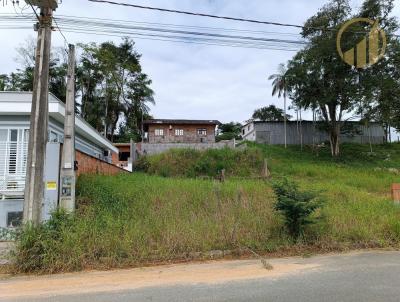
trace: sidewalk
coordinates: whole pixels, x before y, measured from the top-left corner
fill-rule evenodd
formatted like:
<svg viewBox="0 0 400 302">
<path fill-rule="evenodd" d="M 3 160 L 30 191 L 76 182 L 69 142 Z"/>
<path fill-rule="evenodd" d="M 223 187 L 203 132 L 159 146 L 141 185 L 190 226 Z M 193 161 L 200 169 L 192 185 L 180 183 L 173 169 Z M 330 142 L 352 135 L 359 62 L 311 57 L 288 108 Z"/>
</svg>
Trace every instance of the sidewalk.
<svg viewBox="0 0 400 302">
<path fill-rule="evenodd" d="M 161 287 L 178 285 L 203 284 L 219 284 L 232 281 L 240 281 L 264 278 L 279 278 L 286 275 L 295 274 L 318 267 L 318 263 L 303 263 L 300 258 L 271 260 L 274 270 L 266 270 L 259 260 L 215 261 L 204 263 L 197 263 L 173 265 L 101 272 L 96 271 L 92 272 L 71 273 L 51 276 L 40 276 L 14 277 L 3 279 L 0 283 L 0 290 L 1 296 L 0 300 L 20 298 L 63 296 L 104 292 L 115 292 L 153 287 Z"/>
</svg>

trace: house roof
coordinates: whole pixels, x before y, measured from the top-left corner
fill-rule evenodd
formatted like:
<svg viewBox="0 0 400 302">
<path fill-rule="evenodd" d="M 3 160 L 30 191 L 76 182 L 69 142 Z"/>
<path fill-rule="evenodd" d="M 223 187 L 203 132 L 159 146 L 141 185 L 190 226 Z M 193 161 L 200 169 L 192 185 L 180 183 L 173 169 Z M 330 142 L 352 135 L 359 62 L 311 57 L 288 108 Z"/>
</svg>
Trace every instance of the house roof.
<svg viewBox="0 0 400 302">
<path fill-rule="evenodd" d="M 217 120 L 196 120 L 176 119 L 152 119 L 150 120 L 145 120 L 144 123 L 146 125 L 162 124 L 175 125 L 220 125 L 221 123 Z"/>
<path fill-rule="evenodd" d="M 22 116 L 31 114 L 32 92 L 18 92 L 9 91 L 5 92 L 0 92 L 0 115 L 18 115 Z M 105 138 L 85 121 L 85 120 L 78 116 L 76 116 L 75 123 L 75 129 L 78 134 L 97 145 L 114 152 L 118 153 L 118 149 L 111 142 Z M 65 104 L 51 93 L 49 93 L 48 103 L 49 101 L 49 116 L 61 123 L 64 124 L 65 114 Z"/>
</svg>

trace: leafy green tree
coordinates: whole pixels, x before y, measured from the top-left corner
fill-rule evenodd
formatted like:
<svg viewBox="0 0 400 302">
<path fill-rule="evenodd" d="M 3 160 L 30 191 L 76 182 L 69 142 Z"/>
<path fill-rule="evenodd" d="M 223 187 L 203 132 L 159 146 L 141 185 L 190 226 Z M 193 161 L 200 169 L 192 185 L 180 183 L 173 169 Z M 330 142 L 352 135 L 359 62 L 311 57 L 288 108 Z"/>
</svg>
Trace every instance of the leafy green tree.
<svg viewBox="0 0 400 302">
<path fill-rule="evenodd" d="M 283 121 L 285 120 L 285 114 L 283 109 L 278 108 L 274 105 L 270 105 L 270 106 L 261 108 L 256 110 L 255 111 L 252 117 L 254 119 L 262 121 Z M 291 119 L 291 116 L 287 114 L 286 119 Z"/>
<path fill-rule="evenodd" d="M 221 124 L 218 128 L 218 134 L 216 138 L 217 143 L 218 142 L 224 140 L 230 140 L 235 139 L 240 140 L 241 138 L 241 132 L 242 124 L 234 122 L 230 122 L 230 123 Z"/>
<path fill-rule="evenodd" d="M 317 109 L 320 113 L 320 118 L 326 123 L 329 135 L 332 156 L 338 156 L 340 151 L 339 146 L 339 136 L 344 114 L 349 113 L 355 109 L 357 101 L 357 71 L 343 62 L 336 51 L 336 39 L 337 31 L 328 29 L 338 29 L 350 16 L 350 7 L 347 0 L 330 0 L 318 13 L 307 20 L 301 35 L 310 43 L 303 50 L 299 51 L 289 63 L 287 72 L 288 82 L 291 98 L 298 108 L 311 109 Z"/>
<path fill-rule="evenodd" d="M 5 74 L 0 74 L 0 91 L 5 91 L 7 89 L 8 83 L 9 80 L 7 75 Z"/>
<path fill-rule="evenodd" d="M 291 98 L 298 108 L 317 110 L 320 114 L 320 119 L 325 122 L 329 136 L 332 156 L 338 156 L 340 152 L 340 144 L 339 139 L 341 131 L 347 116 L 354 116 L 355 112 L 362 120 L 366 118 L 380 120 L 384 124 L 394 123 L 394 108 L 393 101 L 398 102 L 394 97 L 398 89 L 398 51 L 397 42 L 389 38 L 389 44 L 388 51 L 381 61 L 369 68 L 357 69 L 344 63 L 336 51 L 336 39 L 339 28 L 349 19 L 355 17 L 365 17 L 375 20 L 380 20 L 380 25 L 389 34 L 398 28 L 397 21 L 389 16 L 393 8 L 393 1 L 365 0 L 357 14 L 353 15 L 348 0 L 332 0 L 322 7 L 318 13 L 307 20 L 301 35 L 309 42 L 307 47 L 297 53 L 288 65 L 288 85 Z M 360 41 L 371 28 L 361 23 L 353 26 L 344 40 L 343 49 L 350 49 Z"/>
<path fill-rule="evenodd" d="M 78 85 L 80 89 L 82 98 L 81 105 L 81 115 L 98 130 L 104 132 L 110 140 L 114 140 L 118 126 L 120 132 L 119 138 L 124 137 L 127 132 L 129 137 L 137 137 L 141 130 L 142 118 L 148 115 L 150 110 L 148 104 L 154 104 L 154 92 L 150 87 L 151 81 L 146 74 L 143 73 L 140 63 L 140 55 L 134 50 L 134 41 L 125 38 L 120 45 L 116 45 L 112 42 L 108 42 L 100 44 L 93 43 L 80 45 L 82 49 L 81 64 L 78 73 Z"/>
</svg>

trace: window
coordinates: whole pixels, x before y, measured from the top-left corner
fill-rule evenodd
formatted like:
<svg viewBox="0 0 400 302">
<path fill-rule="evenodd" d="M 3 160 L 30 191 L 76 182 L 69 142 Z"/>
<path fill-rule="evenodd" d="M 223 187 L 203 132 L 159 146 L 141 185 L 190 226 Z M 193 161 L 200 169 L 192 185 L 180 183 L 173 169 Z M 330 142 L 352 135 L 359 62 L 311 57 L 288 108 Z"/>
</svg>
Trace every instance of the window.
<svg viewBox="0 0 400 302">
<path fill-rule="evenodd" d="M 50 131 L 49 138 L 49 142 L 58 142 L 58 136 L 56 132 L 52 131 Z"/>
<path fill-rule="evenodd" d="M 9 156 L 9 160 L 8 169 L 10 174 L 15 174 L 17 169 L 17 156 L 18 144 L 17 146 L 18 140 L 18 130 L 14 129 L 11 129 L 10 132 L 10 137 Z"/>
<path fill-rule="evenodd" d="M 164 129 L 155 129 L 155 136 L 164 136 Z"/>
<path fill-rule="evenodd" d="M 130 152 L 120 152 L 119 155 L 119 161 L 128 161 L 128 160 L 130 157 Z"/>
<path fill-rule="evenodd" d="M 182 129 L 175 129 L 175 136 L 183 136 L 184 134 L 184 130 Z"/>
<path fill-rule="evenodd" d="M 7 227 L 17 227 L 21 225 L 23 216 L 23 212 L 8 212 L 7 215 Z"/>
<path fill-rule="evenodd" d="M 197 134 L 200 136 L 206 136 L 207 134 L 207 130 L 205 129 L 197 129 Z"/>
</svg>

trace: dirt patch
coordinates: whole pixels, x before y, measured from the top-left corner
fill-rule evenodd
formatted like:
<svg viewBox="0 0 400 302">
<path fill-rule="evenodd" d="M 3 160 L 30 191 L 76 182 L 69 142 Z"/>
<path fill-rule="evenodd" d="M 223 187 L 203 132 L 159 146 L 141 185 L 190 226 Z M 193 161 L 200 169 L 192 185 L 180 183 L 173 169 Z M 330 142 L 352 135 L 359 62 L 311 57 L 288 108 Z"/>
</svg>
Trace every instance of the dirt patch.
<svg viewBox="0 0 400 302">
<path fill-rule="evenodd" d="M 8 299 L 18 297 L 42 297 L 58 295 L 64 295 L 88 293 L 120 291 L 148 287 L 192 284 L 203 283 L 209 284 L 252 279 L 265 278 L 278 278 L 290 274 L 300 273 L 305 270 L 316 268 L 318 264 L 300 263 L 296 263 L 287 259 L 279 259 L 271 262 L 275 270 L 266 270 L 259 261 L 255 260 L 237 261 L 218 261 L 201 264 L 186 264 L 133 269 L 103 272 L 93 272 L 66 274 L 53 276 L 29 277 L 19 277 L 6 280 L 0 282 L 0 291 L 2 294 L 2 298 Z"/>
</svg>

